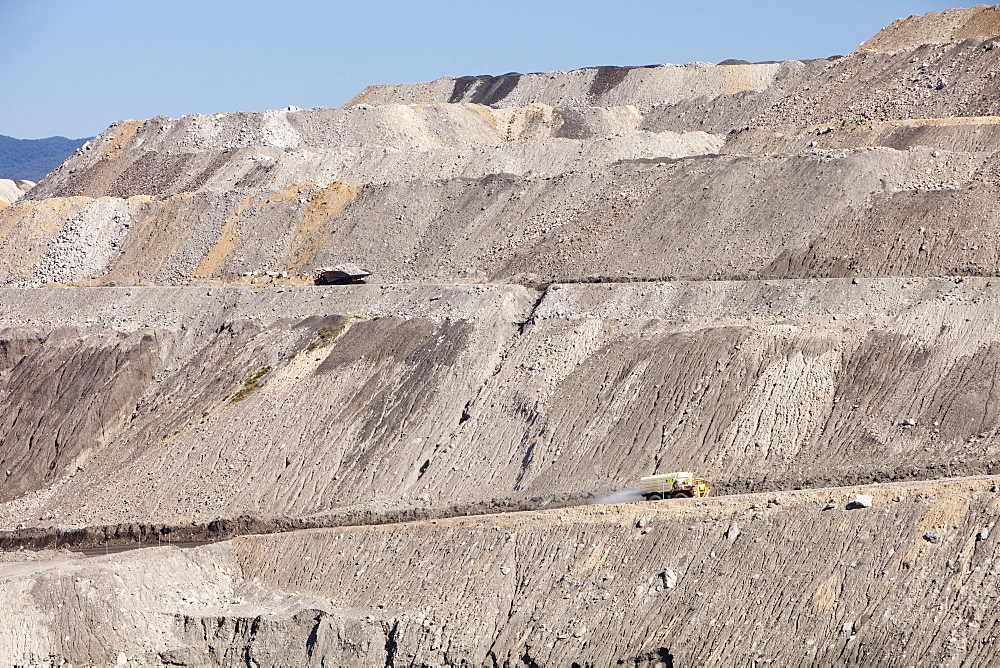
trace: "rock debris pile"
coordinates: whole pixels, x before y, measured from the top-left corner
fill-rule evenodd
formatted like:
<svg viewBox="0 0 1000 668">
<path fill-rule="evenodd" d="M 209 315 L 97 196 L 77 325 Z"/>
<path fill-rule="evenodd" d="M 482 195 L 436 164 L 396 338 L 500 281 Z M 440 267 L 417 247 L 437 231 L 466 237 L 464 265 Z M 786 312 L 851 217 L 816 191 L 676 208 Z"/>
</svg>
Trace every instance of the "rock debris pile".
<svg viewBox="0 0 1000 668">
<path fill-rule="evenodd" d="M 0 207 L 6 206 L 19 199 L 25 193 L 36 185 L 35 183 L 25 180 L 0 179 Z"/>
<path fill-rule="evenodd" d="M 116 122 L 38 184 L 0 182 L 0 543 L 15 551 L 0 555 L 0 654 L 14 664 L 181 665 L 699 665 L 712 663 L 985 665 L 996 657 L 996 477 L 1000 472 L 1000 251 L 998 8 L 980 6 L 900 20 L 846 56 L 808 61 L 611 67 L 370 87 L 345 106 Z M 688 469 L 712 479 L 719 497 L 636 505 L 634 488 L 641 475 Z M 358 266 L 365 283 L 316 286 L 316 269 Z M 260 532 L 194 548 L 175 545 L 175 536 L 225 537 Z"/>
</svg>

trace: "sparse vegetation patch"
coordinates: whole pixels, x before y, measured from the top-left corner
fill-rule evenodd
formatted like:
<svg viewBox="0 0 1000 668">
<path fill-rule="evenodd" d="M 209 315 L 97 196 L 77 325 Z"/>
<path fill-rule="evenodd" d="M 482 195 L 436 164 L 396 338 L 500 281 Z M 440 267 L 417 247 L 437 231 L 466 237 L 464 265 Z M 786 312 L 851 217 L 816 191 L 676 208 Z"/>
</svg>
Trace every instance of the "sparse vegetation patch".
<svg viewBox="0 0 1000 668">
<path fill-rule="evenodd" d="M 234 403 L 241 400 L 257 389 L 263 386 L 263 379 L 273 368 L 269 365 L 262 368 L 244 381 L 244 386 L 231 395 L 229 399 L 230 403 Z"/>
</svg>

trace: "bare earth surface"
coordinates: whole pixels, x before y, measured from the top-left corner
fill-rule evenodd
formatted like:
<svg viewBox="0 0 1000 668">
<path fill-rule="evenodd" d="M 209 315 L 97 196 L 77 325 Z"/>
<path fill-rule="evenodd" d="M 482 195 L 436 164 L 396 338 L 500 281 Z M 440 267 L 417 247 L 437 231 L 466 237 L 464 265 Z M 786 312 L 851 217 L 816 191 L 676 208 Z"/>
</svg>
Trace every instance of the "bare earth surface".
<svg viewBox="0 0 1000 668">
<path fill-rule="evenodd" d="M 300 109 L 117 122 L 37 185 L 0 181 L 0 549 L 0 658 L 15 665 L 493 665 L 497 666 L 896 665 L 980 666 L 996 663 L 1000 491 L 1000 201 L 997 7 L 979 6 L 899 20 L 844 58 L 782 63 L 618 67 L 369 87 L 342 109 Z M 639 476 L 680 469 L 709 476 L 719 495 L 703 500 L 634 503 Z M 365 285 L 313 286 L 313 269 L 354 263 L 373 273 Z"/>
</svg>

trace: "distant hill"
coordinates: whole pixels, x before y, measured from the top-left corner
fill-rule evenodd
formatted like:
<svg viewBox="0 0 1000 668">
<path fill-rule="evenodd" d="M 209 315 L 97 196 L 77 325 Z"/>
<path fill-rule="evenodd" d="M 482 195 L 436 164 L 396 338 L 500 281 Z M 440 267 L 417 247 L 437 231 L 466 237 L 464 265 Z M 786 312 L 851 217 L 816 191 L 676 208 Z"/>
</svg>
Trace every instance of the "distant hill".
<svg viewBox="0 0 1000 668">
<path fill-rule="evenodd" d="M 60 164 L 80 146 L 90 138 L 72 139 L 59 136 L 40 139 L 21 139 L 0 135 L 0 178 L 17 180 L 24 179 L 36 182 L 40 181 L 51 171 Z"/>
</svg>

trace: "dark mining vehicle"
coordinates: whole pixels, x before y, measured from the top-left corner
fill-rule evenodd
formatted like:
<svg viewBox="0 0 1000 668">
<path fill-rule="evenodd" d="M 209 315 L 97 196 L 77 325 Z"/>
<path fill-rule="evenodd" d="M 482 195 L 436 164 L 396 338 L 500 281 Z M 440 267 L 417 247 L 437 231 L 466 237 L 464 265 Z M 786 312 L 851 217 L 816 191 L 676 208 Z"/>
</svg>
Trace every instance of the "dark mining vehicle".
<svg viewBox="0 0 1000 668">
<path fill-rule="evenodd" d="M 365 283 L 365 279 L 372 274 L 371 273 L 353 264 L 343 264 L 332 267 L 316 268 L 314 281 L 316 285 L 339 285 L 360 284 Z"/>
</svg>

